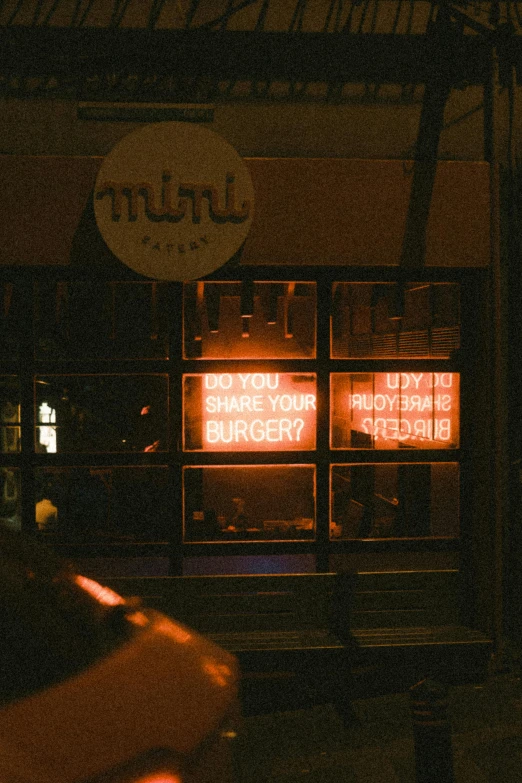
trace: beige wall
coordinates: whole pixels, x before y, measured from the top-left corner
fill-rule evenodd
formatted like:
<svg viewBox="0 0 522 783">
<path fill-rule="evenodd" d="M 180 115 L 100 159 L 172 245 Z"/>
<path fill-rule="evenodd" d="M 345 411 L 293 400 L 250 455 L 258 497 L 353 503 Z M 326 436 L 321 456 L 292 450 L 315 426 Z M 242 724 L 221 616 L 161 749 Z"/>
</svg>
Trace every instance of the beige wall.
<svg viewBox="0 0 522 783">
<path fill-rule="evenodd" d="M 401 263 L 413 179 L 416 171 L 431 173 L 428 166 L 416 166 L 410 161 L 385 161 L 337 158 L 247 158 L 256 196 L 254 217 L 241 258 L 243 264 L 336 264 L 393 266 Z M 107 251 L 96 229 L 92 212 L 92 192 L 102 157 L 0 156 L 0 212 L 3 217 L 0 227 L 1 262 L 8 264 L 102 264 Z M 426 242 L 425 265 L 430 266 L 485 267 L 489 262 L 489 167 L 486 163 L 439 161 L 435 175 L 428 221 L 423 234 L 413 239 Z"/>
<path fill-rule="evenodd" d="M 351 84 L 344 89 L 344 103 L 331 105 L 325 101 L 326 89 L 324 84 L 308 85 L 308 100 L 292 103 L 289 99 L 256 102 L 242 99 L 242 90 L 248 94 L 251 84 L 236 87 L 237 99 L 227 102 L 221 101 L 215 104 L 214 122 L 208 126 L 229 141 L 242 156 L 293 157 L 344 157 L 390 159 L 413 158 L 420 116 L 423 87 L 417 87 L 413 92 L 412 102 L 407 102 L 400 85 L 385 85 L 376 90 L 363 84 Z M 0 101 L 0 152 L 6 154 L 43 155 L 106 155 L 119 139 L 136 127 L 136 123 L 77 120 L 78 101 L 74 100 L 4 97 Z M 452 92 L 445 111 L 445 126 L 440 139 L 439 158 L 453 160 L 479 160 L 483 158 L 483 134 L 482 87 L 470 87 Z M 288 95 L 288 83 L 273 86 L 274 94 Z"/>
</svg>

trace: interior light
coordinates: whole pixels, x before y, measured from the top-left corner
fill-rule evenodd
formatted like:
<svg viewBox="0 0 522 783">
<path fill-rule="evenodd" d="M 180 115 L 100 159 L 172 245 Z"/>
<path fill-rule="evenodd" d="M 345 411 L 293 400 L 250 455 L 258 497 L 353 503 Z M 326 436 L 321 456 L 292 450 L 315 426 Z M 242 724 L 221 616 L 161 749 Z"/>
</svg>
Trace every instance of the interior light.
<svg viewBox="0 0 522 783">
<path fill-rule="evenodd" d="M 405 291 L 403 283 L 398 283 L 393 287 L 392 296 L 388 303 L 388 316 L 389 320 L 399 321 L 404 317 L 405 303 Z"/>
<path fill-rule="evenodd" d="M 295 282 L 289 282 L 287 286 L 287 292 L 284 301 L 284 335 L 287 340 L 293 337 L 293 328 L 292 307 L 295 288 Z"/>
<path fill-rule="evenodd" d="M 194 341 L 202 341 L 202 317 L 204 298 L 204 291 L 205 285 L 203 281 L 198 281 L 196 287 L 196 309 L 194 327 Z"/>
<path fill-rule="evenodd" d="M 278 292 L 276 284 L 269 284 L 267 301 L 266 308 L 266 320 L 267 324 L 272 325 L 277 324 Z"/>
<path fill-rule="evenodd" d="M 56 426 L 39 426 L 39 443 L 46 448 L 47 453 L 57 453 L 56 430 Z M 56 410 L 49 406 L 45 400 L 39 407 L 38 412 L 38 422 L 45 425 L 55 424 L 56 420 Z"/>
<path fill-rule="evenodd" d="M 147 617 L 144 613 L 140 611 L 136 611 L 131 613 L 126 616 L 128 620 L 135 625 L 143 627 L 147 626 L 150 623 Z"/>
<path fill-rule="evenodd" d="M 179 643 L 183 644 L 192 639 L 192 634 L 166 617 L 165 619 L 158 621 L 155 625 L 155 629 Z"/>
<path fill-rule="evenodd" d="M 220 300 L 220 290 L 218 285 L 207 284 L 205 287 L 205 299 L 207 314 L 209 332 L 215 334 L 219 333 Z"/>
</svg>

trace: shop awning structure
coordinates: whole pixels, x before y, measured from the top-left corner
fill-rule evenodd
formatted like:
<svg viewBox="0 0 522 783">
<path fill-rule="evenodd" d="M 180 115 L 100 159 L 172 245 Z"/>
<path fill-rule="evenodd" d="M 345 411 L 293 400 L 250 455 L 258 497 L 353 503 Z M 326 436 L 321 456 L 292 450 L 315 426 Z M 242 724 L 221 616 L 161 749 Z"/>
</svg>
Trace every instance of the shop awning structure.
<svg viewBox="0 0 522 783">
<path fill-rule="evenodd" d="M 306 0 L 238 0 L 218 3 L 202 0 L 176 4 L 162 0 L 116 0 L 104 3 L 82 0 L 11 0 L 0 7 L 0 94 L 73 94 L 77 99 L 138 100 L 297 99 L 364 100 L 368 93 L 356 94 L 346 86 L 353 83 L 415 85 L 438 73 L 447 74 L 452 85 L 483 83 L 488 73 L 491 45 L 500 45 L 516 64 L 522 61 L 522 13 L 517 3 L 495 2 L 472 4 L 395 0 L 325 0 L 320 5 Z"/>
</svg>

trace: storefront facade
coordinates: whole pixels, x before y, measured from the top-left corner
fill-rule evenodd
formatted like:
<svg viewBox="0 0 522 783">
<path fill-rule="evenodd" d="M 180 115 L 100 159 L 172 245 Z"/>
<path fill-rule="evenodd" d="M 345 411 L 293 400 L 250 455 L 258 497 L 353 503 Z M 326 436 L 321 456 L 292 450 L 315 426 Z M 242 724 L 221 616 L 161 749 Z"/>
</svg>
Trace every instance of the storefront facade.
<svg viewBox="0 0 522 783">
<path fill-rule="evenodd" d="M 11 146 L 4 127 L 7 154 L 1 155 L 2 245 L 2 518 L 6 524 L 33 532 L 95 576 L 260 573 L 354 570 L 367 571 L 458 570 L 460 577 L 459 601 L 465 623 L 491 634 L 498 632 L 503 497 L 498 496 L 500 414 L 508 404 L 497 396 L 503 382 L 498 332 L 490 327 L 505 317 L 497 276 L 500 248 L 495 160 L 487 160 L 459 137 L 445 159 L 395 154 L 393 132 L 383 130 L 376 145 L 361 155 L 354 138 L 335 143 L 337 107 L 322 107 L 321 117 L 306 114 L 318 131 L 332 128 L 327 142 L 288 141 L 289 130 L 297 132 L 308 108 L 298 105 L 294 127 L 285 113 L 291 103 L 268 110 L 285 125 L 265 144 L 272 154 L 260 155 L 264 143 L 230 130 L 241 108 L 231 100 L 218 123 L 203 123 L 239 154 L 253 188 L 246 196 L 237 175 L 226 168 L 212 182 L 193 176 L 188 185 L 164 166 L 142 181 L 131 168 L 100 191 L 100 172 L 119 142 L 154 123 L 109 123 L 99 144 L 92 121 L 76 155 L 62 142 L 44 146 L 44 131 Z M 176 275 L 150 272 L 113 248 L 97 212 L 105 204 L 118 230 L 133 232 L 140 257 L 176 267 Z M 239 232 L 236 245 L 209 269 L 197 264 L 210 243 L 207 222 Z M 253 108 L 246 106 L 242 126 L 246 134 Z M 273 154 L 278 133 L 285 154 Z"/>
<path fill-rule="evenodd" d="M 10 418 L 4 419 L 4 519 L 31 529 L 92 567 L 134 573 L 194 573 L 360 569 L 465 568 L 473 561 L 471 532 L 486 496 L 487 427 L 488 388 L 476 379 L 489 375 L 477 302 L 483 301 L 490 255 L 488 164 L 440 162 L 426 235 L 426 266 L 405 270 L 400 261 L 413 164 L 396 161 L 246 159 L 255 188 L 255 216 L 242 252 L 210 276 L 183 283 L 146 279 L 116 260 L 104 246 L 91 207 L 100 158 L 8 158 L 1 161 L 13 216 L 4 229 L 4 249 L 20 266 L 7 268 L 4 284 L 5 359 L 4 392 Z M 36 251 L 33 225 L 47 226 L 47 238 Z M 24 503 L 23 487 L 32 485 L 35 502 Z M 459 209 L 468 199 L 476 209 Z M 24 212 L 16 212 L 26 192 Z"/>
</svg>

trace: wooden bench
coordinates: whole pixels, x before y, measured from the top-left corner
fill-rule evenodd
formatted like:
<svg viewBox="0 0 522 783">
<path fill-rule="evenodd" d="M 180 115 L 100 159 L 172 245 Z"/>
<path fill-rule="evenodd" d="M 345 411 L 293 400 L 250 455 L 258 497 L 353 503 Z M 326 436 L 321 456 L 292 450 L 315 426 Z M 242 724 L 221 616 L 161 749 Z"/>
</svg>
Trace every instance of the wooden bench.
<svg viewBox="0 0 522 783">
<path fill-rule="evenodd" d="M 351 699 L 383 689 L 409 687 L 426 675 L 450 682 L 482 680 L 486 674 L 492 643 L 484 634 L 461 625 L 458 619 L 458 571 L 413 571 L 408 572 L 363 572 L 356 575 L 327 573 L 263 575 L 112 578 L 102 581 L 124 596 L 139 596 L 145 603 L 200 631 L 237 656 L 241 667 L 243 704 L 258 711 L 274 709 L 274 694 L 291 703 L 294 708 L 314 702 L 332 701 L 346 721 L 352 718 Z"/>
<path fill-rule="evenodd" d="M 373 688 L 379 691 L 386 687 L 405 688 L 427 676 L 452 684 L 482 682 L 487 675 L 494 643 L 489 636 L 462 623 L 460 575 L 457 570 L 436 570 L 389 572 L 360 572 L 352 608 L 351 629 L 361 648 L 362 669 L 371 672 L 371 678 L 362 677 L 362 685 L 366 694 Z"/>
</svg>

